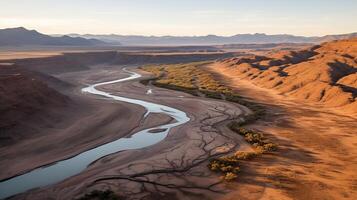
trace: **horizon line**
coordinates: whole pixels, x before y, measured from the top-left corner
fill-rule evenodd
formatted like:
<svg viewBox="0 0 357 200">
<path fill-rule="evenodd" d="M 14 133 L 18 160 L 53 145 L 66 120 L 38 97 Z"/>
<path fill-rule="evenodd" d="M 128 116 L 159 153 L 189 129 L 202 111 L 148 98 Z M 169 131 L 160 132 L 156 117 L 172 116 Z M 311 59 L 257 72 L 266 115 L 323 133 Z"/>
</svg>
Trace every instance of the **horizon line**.
<svg viewBox="0 0 357 200">
<path fill-rule="evenodd" d="M 314 36 L 306 35 L 298 35 L 287 33 L 279 33 L 275 34 L 261 33 L 255 32 L 257 33 L 239 33 L 232 35 L 220 35 L 216 34 L 196 35 L 155 35 L 135 34 L 130 34 L 110 33 L 96 33 L 98 34 L 90 33 L 47 33 L 37 29 L 26 28 L 25 26 L 17 26 L 13 27 L 0 27 L 0 31 L 2 29 L 10 29 L 23 28 L 27 30 L 34 31 L 36 31 L 40 33 L 53 36 L 58 35 L 63 35 L 61 36 L 68 35 L 81 35 L 79 36 L 88 35 L 106 35 L 127 36 L 133 36 L 154 37 L 205 37 L 209 36 L 226 37 L 231 37 L 239 35 L 268 35 L 266 36 L 283 35 L 299 37 L 309 37 L 311 38 L 316 37 L 320 37 L 338 35 L 345 35 L 357 33 L 357 31 L 350 32 L 344 33 L 338 33 L 319 35 L 312 35 Z"/>
</svg>

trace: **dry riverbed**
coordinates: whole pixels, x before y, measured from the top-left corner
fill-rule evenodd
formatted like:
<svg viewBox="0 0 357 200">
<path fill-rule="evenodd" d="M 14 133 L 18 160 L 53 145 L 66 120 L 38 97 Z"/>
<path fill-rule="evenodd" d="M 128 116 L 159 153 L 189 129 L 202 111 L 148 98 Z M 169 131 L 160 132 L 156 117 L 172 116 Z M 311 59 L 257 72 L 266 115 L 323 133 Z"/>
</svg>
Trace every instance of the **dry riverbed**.
<svg viewBox="0 0 357 200">
<path fill-rule="evenodd" d="M 57 184 L 34 190 L 14 197 L 14 199 L 45 199 L 49 198 L 66 199 L 83 196 L 84 194 L 97 189 L 104 190 L 109 189 L 122 196 L 133 198 L 159 199 L 157 198 L 180 199 L 186 198 L 193 199 L 213 199 L 221 197 L 230 190 L 216 173 L 210 171 L 207 167 L 208 161 L 215 156 L 219 156 L 249 147 L 239 135 L 227 129 L 220 128 L 225 127 L 227 122 L 249 114 L 248 110 L 240 105 L 222 101 L 192 96 L 185 93 L 143 85 L 137 81 L 107 85 L 99 88 L 113 94 L 158 103 L 176 108 L 185 112 L 192 119 L 187 123 L 172 130 L 166 139 L 159 143 L 146 148 L 115 153 L 98 160 L 91 165 L 83 172 Z M 59 133 L 38 139 L 34 139 L 31 143 L 24 146 L 20 145 L 12 148 L 14 152 L 12 156 L 21 156 L 16 154 L 16 150 L 21 147 L 28 153 L 18 160 L 22 164 L 1 176 L 6 177 L 55 160 L 59 155 L 62 159 L 84 150 L 115 139 L 120 137 L 127 136 L 139 130 L 159 124 L 164 124 L 172 120 L 168 117 L 160 115 L 153 115 L 143 120 L 144 111 L 140 106 L 124 103 L 119 103 L 99 97 L 79 94 L 79 89 L 85 84 L 114 79 L 125 76 L 120 67 L 98 67 L 91 70 L 62 75 L 58 78 L 79 86 L 70 93 L 79 98 L 84 98 L 91 102 L 99 102 L 94 105 L 87 119 L 94 119 L 81 124 L 76 121 L 72 122 L 73 129 L 79 132 L 71 132 L 66 129 L 60 130 Z M 45 139 L 48 144 L 52 144 L 53 138 L 58 144 L 58 148 L 49 148 L 46 152 L 38 154 Z M 103 121 L 97 118 L 98 112 L 108 117 Z M 95 126 L 99 128 L 90 129 L 89 133 L 82 130 L 88 126 Z M 15 163 L 10 160 L 5 160 L 4 165 L 11 165 Z M 103 104 L 110 104 L 105 112 Z M 114 114 L 108 115 L 116 109 L 121 109 Z M 74 138 L 78 137 L 84 138 L 86 142 Z M 147 89 L 152 89 L 152 93 L 147 94 Z M 141 71 L 146 77 L 151 76 Z M 94 106 L 99 106 L 97 111 Z M 34 163 L 33 159 L 39 161 Z M 84 136 L 85 132 L 89 136 Z"/>
</svg>

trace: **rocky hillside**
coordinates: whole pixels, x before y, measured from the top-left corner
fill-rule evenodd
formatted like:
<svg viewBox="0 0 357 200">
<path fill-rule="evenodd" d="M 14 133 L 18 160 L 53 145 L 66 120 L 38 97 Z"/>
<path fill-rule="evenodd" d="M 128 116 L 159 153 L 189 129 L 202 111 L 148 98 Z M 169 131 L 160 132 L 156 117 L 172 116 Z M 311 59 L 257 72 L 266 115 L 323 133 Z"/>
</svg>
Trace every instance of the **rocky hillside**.
<svg viewBox="0 0 357 200">
<path fill-rule="evenodd" d="M 276 90 L 282 94 L 287 95 L 310 102 L 320 103 L 329 107 L 343 107 L 345 112 L 357 113 L 357 39 L 352 39 L 348 40 L 342 40 L 329 42 L 300 51 L 289 51 L 273 52 L 269 53 L 264 56 L 253 56 L 238 57 L 222 60 L 216 63 L 217 67 L 223 67 L 227 72 L 246 80 L 249 80 L 259 86 Z"/>
</svg>

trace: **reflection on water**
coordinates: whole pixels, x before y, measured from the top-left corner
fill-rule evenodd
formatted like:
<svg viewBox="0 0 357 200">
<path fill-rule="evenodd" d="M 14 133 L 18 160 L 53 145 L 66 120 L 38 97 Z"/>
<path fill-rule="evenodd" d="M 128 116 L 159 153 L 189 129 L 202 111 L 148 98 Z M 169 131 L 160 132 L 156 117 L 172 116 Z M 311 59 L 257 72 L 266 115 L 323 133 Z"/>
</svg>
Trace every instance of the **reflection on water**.
<svg viewBox="0 0 357 200">
<path fill-rule="evenodd" d="M 158 143 L 166 137 L 171 128 L 178 126 L 187 122 L 190 120 L 185 113 L 174 108 L 141 100 L 134 99 L 112 95 L 112 94 L 102 91 L 96 89 L 97 86 L 118 83 L 135 79 L 141 77 L 141 75 L 124 69 L 130 76 L 126 78 L 94 84 L 82 89 L 83 92 L 89 93 L 113 99 L 119 101 L 141 105 L 147 109 L 146 117 L 150 113 L 162 113 L 170 116 L 176 120 L 174 123 L 158 126 L 140 131 L 134 134 L 129 138 L 122 138 L 81 153 L 69 159 L 57 162 L 47 166 L 35 169 L 29 172 L 4 181 L 0 182 L 0 198 L 6 198 L 26 191 L 31 189 L 45 186 L 56 183 L 81 172 L 91 163 L 102 157 L 119 151 L 146 147 Z"/>
</svg>

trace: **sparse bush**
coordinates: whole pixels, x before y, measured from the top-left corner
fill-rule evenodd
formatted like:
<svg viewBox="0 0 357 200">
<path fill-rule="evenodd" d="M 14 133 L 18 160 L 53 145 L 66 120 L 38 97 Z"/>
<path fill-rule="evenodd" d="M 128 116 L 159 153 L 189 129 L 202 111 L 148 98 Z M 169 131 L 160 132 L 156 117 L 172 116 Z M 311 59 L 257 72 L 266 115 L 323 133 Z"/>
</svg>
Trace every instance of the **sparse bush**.
<svg viewBox="0 0 357 200">
<path fill-rule="evenodd" d="M 229 172 L 233 171 L 234 167 L 230 165 L 226 166 L 222 166 L 221 169 L 222 172 Z"/>
<path fill-rule="evenodd" d="M 225 174 L 224 179 L 224 180 L 228 181 L 232 181 L 237 179 L 238 176 L 234 173 L 230 172 L 229 172 Z"/>
<path fill-rule="evenodd" d="M 263 153 L 268 152 L 276 151 L 278 148 L 276 144 L 272 143 L 267 143 L 265 144 L 257 147 L 257 151 L 259 151 Z"/>
<path fill-rule="evenodd" d="M 234 170 L 233 168 L 232 173 L 237 174 L 240 172 L 240 167 L 234 167 Z"/>
<path fill-rule="evenodd" d="M 200 94 L 204 94 L 208 98 L 220 99 L 240 104 L 245 106 L 252 110 L 253 114 L 248 116 L 242 121 L 233 121 L 228 126 L 231 130 L 243 136 L 245 140 L 255 148 L 255 152 L 243 152 L 237 151 L 234 155 L 221 157 L 216 159 L 212 159 L 208 165 L 209 169 L 215 172 L 219 172 L 224 174 L 223 178 L 228 181 L 235 180 L 240 170 L 239 165 L 239 160 L 249 160 L 254 158 L 263 153 L 277 150 L 277 145 L 266 140 L 262 134 L 256 131 L 242 128 L 242 126 L 261 118 L 265 113 L 265 109 L 261 106 L 252 102 L 245 100 L 240 96 L 232 91 L 230 88 L 223 85 L 216 81 L 211 74 L 200 69 L 198 66 L 205 64 L 208 62 L 194 62 L 196 63 L 179 64 L 160 66 L 148 66 L 141 68 L 154 74 L 157 77 L 151 81 L 152 84 L 159 87 L 181 91 L 197 96 Z"/>
<path fill-rule="evenodd" d="M 218 163 L 219 162 L 213 161 L 209 164 L 209 169 L 213 171 L 219 171 L 220 169 L 220 164 Z"/>
<path fill-rule="evenodd" d="M 209 167 L 212 171 L 218 172 L 225 173 L 223 179 L 229 181 L 236 179 L 240 169 L 238 165 L 240 160 L 250 160 L 264 153 L 278 150 L 277 149 L 277 145 L 268 141 L 264 138 L 263 134 L 256 131 L 240 127 L 243 122 L 233 121 L 228 126 L 231 130 L 243 136 L 245 140 L 249 143 L 255 148 L 255 152 L 244 152 L 238 151 L 233 155 L 229 156 L 225 156 L 215 159 L 211 160 Z"/>
<path fill-rule="evenodd" d="M 256 157 L 258 154 L 255 152 L 246 152 L 238 151 L 233 155 L 237 158 L 235 159 L 242 160 L 249 160 Z"/>
<path fill-rule="evenodd" d="M 216 159 L 212 159 L 209 164 L 208 166 L 211 171 L 218 172 L 225 174 L 223 178 L 225 180 L 229 181 L 233 180 L 237 178 L 237 174 L 240 172 L 239 161 L 244 160 L 249 160 L 255 157 L 260 154 L 253 152 L 243 152 L 237 151 L 234 155 L 228 156 L 224 156 Z M 227 174 L 229 174 L 228 176 L 227 178 Z"/>
<path fill-rule="evenodd" d="M 278 150 L 277 149 L 277 145 L 268 141 L 268 140 L 264 138 L 263 134 L 255 131 L 253 130 L 246 129 L 241 127 L 242 122 L 238 122 L 234 121 L 235 122 L 231 122 L 228 126 L 231 130 L 243 136 L 246 141 L 255 147 L 256 151 L 262 153 L 274 151 Z"/>
<path fill-rule="evenodd" d="M 232 91 L 231 88 L 221 84 L 219 81 L 215 80 L 213 76 L 209 73 L 199 68 L 201 66 L 210 63 L 210 61 L 206 61 L 202 62 L 197 62 L 182 64 L 174 64 L 162 66 L 152 65 L 144 66 L 140 69 L 150 72 L 154 74 L 156 78 L 151 81 L 153 85 L 169 89 L 177 90 L 188 93 L 197 97 L 199 93 L 203 94 L 208 98 L 220 99 L 225 100 L 232 102 L 238 103 L 247 107 L 255 113 L 247 118 L 245 123 L 248 123 L 260 118 L 265 114 L 265 110 L 260 106 L 252 102 L 247 101 L 242 98 L 237 94 Z M 142 81 L 143 84 L 147 83 L 146 81 Z"/>
</svg>

